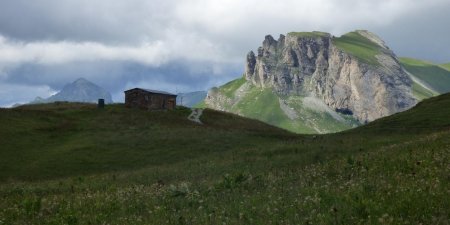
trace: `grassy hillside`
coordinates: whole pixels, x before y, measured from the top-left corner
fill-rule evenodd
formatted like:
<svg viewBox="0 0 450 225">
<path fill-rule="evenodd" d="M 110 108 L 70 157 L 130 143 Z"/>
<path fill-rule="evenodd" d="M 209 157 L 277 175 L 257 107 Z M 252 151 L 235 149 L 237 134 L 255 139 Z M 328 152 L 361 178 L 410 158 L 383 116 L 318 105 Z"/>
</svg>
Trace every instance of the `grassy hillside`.
<svg viewBox="0 0 450 225">
<path fill-rule="evenodd" d="M 215 121 L 211 124 L 224 123 L 219 126 L 204 126 L 200 127 L 186 119 L 191 111 L 185 107 L 169 113 L 144 111 L 124 108 L 123 105 L 109 105 L 106 110 L 97 110 L 95 105 L 75 104 L 62 103 L 45 105 L 25 106 L 15 109 L 1 109 L 0 120 L 1 127 L 0 154 L 0 180 L 10 179 L 12 174 L 17 178 L 28 180 L 37 180 L 45 178 L 63 177 L 69 174 L 87 174 L 91 172 L 132 169 L 148 165 L 156 165 L 164 163 L 174 163 L 181 160 L 187 160 L 190 156 L 210 153 L 211 149 L 198 146 L 198 142 L 221 145 L 213 151 L 223 151 L 231 148 L 229 142 L 242 144 L 231 147 L 238 149 L 253 145 L 262 141 L 270 140 L 269 136 L 288 133 L 260 122 L 224 114 L 223 121 Z M 239 130 L 240 135 L 232 135 L 226 129 L 226 123 L 239 123 L 238 127 L 234 126 L 233 130 Z M 208 112 L 203 117 L 214 116 L 215 112 Z"/>
<path fill-rule="evenodd" d="M 246 81 L 244 77 L 241 77 L 241 78 L 233 80 L 221 86 L 221 90 L 220 91 L 228 97 L 233 98 L 235 93 L 237 89 L 243 85 Z"/>
<path fill-rule="evenodd" d="M 413 84 L 412 89 L 413 95 L 417 100 L 421 101 L 428 98 L 438 95 L 435 91 L 428 89 L 422 85 L 414 81 L 413 80 Z"/>
<path fill-rule="evenodd" d="M 257 119 L 264 122 L 293 132 L 306 134 L 317 133 L 337 132 L 351 128 L 359 124 L 356 120 L 351 117 L 340 114 L 330 110 L 326 111 L 322 109 L 317 109 L 310 107 L 304 102 L 310 100 L 310 98 L 295 96 L 280 96 L 273 92 L 271 88 L 260 88 L 250 84 L 243 78 L 231 81 L 224 85 L 213 90 L 217 95 L 221 95 L 229 99 L 229 102 L 221 102 L 225 107 L 227 111 L 250 118 Z M 209 107 L 205 104 L 199 104 L 198 107 Z"/>
<path fill-rule="evenodd" d="M 201 119 L 205 125 L 191 123 L 186 118 L 190 111 L 183 108 L 172 111 L 149 112 L 125 108 L 121 105 L 112 105 L 101 111 L 91 105 L 71 104 L 52 104 L 0 110 L 0 166 L 0 224 L 277 224 L 448 224 L 450 212 L 449 181 L 450 137 L 450 94 L 422 101 L 415 108 L 343 133 L 318 136 L 296 135 L 259 122 L 207 109 Z"/>
<path fill-rule="evenodd" d="M 381 47 L 377 44 L 373 42 L 357 32 L 351 32 L 340 36 L 342 37 L 333 38 L 333 44 L 339 48 L 352 55 L 364 62 L 373 65 L 379 65 L 379 63 L 375 56 L 381 53 Z"/>
<path fill-rule="evenodd" d="M 431 133 L 437 130 L 445 130 L 450 128 L 450 93 L 448 93 L 419 102 L 416 106 L 409 110 L 386 117 L 377 120 L 364 126 L 362 126 L 345 132 L 352 133 L 358 132 L 369 133 L 377 133 L 379 132 L 384 134 L 393 133 L 400 133 L 405 132 L 409 134 L 418 134 Z"/>
<path fill-rule="evenodd" d="M 239 113 L 239 114 L 249 118 L 253 118 L 285 129 L 292 130 L 299 132 L 310 133 L 315 131 L 303 124 L 290 120 L 288 116 L 281 110 L 278 96 L 273 93 L 271 89 L 260 89 L 255 87 L 251 87 L 247 92 L 245 96 L 236 104 L 230 107 L 230 110 L 235 113 Z"/>
<path fill-rule="evenodd" d="M 449 71 L 450 71 L 450 63 L 446 63 L 448 64 L 443 64 L 440 66 L 444 68 Z"/>
<path fill-rule="evenodd" d="M 445 93 L 450 92 L 450 70 L 443 65 L 439 65 L 424 61 L 416 59 L 408 58 L 399 58 L 402 65 L 406 70 L 419 79 L 434 90 L 439 93 Z"/>
</svg>

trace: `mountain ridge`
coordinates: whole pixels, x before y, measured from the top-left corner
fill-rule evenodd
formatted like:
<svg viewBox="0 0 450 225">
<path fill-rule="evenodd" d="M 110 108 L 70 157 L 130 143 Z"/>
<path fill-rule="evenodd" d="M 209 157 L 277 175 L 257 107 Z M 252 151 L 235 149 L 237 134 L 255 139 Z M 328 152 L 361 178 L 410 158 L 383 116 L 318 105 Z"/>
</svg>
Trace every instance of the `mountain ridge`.
<svg viewBox="0 0 450 225">
<path fill-rule="evenodd" d="M 245 116 L 251 114 L 250 118 L 255 118 L 297 132 L 315 133 L 334 132 L 347 129 L 398 112 L 408 109 L 415 105 L 418 99 L 413 94 L 413 80 L 403 68 L 394 52 L 376 35 L 366 30 L 358 30 L 336 37 L 324 32 L 291 32 L 286 35 L 280 35 L 277 41 L 270 35 L 265 36 L 262 46 L 258 50 L 256 54 L 252 51 L 247 54 L 246 59 L 245 71 L 243 75 L 244 81 L 240 79 L 236 80 L 235 85 L 242 84 L 233 91 L 226 91 L 225 85 L 218 88 L 212 88 L 208 93 L 205 103 L 206 107 L 232 112 Z M 281 110 L 280 114 L 285 114 L 283 119 L 279 121 L 240 109 L 239 102 L 244 99 L 247 91 L 253 93 L 257 89 L 262 90 L 267 88 L 271 89 L 276 96 L 272 98 Z M 304 115 L 306 108 L 311 116 L 303 118 L 297 115 Z M 329 124 L 336 124 L 335 128 L 328 128 Z M 306 103 L 313 103 L 317 108 L 311 107 Z M 324 110 L 323 103 L 328 109 Z M 297 125 L 288 125 L 293 122 Z"/>
<path fill-rule="evenodd" d="M 400 62 L 407 72 L 409 72 L 414 78 L 419 80 L 435 92 L 430 95 L 424 97 L 429 97 L 434 96 L 438 94 L 442 94 L 450 92 L 450 67 L 446 67 L 447 64 L 437 64 L 424 60 L 417 59 L 405 57 L 401 57 Z"/>
</svg>

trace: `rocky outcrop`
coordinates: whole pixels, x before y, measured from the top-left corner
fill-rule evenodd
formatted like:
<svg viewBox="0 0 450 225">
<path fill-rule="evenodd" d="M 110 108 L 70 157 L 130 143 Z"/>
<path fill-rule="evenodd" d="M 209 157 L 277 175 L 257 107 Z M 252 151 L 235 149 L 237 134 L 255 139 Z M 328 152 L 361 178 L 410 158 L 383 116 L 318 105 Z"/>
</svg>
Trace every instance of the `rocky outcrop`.
<svg viewBox="0 0 450 225">
<path fill-rule="evenodd" d="M 352 34 L 364 43 L 371 46 L 374 53 L 372 61 L 353 54 L 338 46 L 338 39 L 326 33 L 315 32 L 307 33 L 290 33 L 285 36 L 281 34 L 277 41 L 270 35 L 266 36 L 262 46 L 258 48 L 257 54 L 251 51 L 247 56 L 244 78 L 253 84 L 264 88 L 271 87 L 280 95 L 292 95 L 313 96 L 318 98 L 335 111 L 351 114 L 361 122 L 367 122 L 405 110 L 415 105 L 416 101 L 411 92 L 412 81 L 403 69 L 395 55 L 379 37 L 367 31 L 357 31 Z"/>
<path fill-rule="evenodd" d="M 220 93 L 219 88 L 215 87 L 208 91 L 207 95 L 205 99 L 205 102 L 208 107 L 218 110 L 224 111 L 228 111 L 229 107 L 234 104 L 235 101 L 231 98 L 225 95 Z"/>
</svg>

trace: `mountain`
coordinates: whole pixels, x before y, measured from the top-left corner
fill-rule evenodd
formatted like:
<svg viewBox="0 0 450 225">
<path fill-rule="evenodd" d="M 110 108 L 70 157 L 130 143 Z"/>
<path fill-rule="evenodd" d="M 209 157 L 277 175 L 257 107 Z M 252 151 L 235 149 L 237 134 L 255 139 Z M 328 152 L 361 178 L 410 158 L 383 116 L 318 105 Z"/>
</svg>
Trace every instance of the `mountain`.
<svg viewBox="0 0 450 225">
<path fill-rule="evenodd" d="M 188 107 L 193 107 L 198 104 L 204 100 L 207 94 L 207 92 L 205 91 L 195 91 L 197 92 L 179 93 L 177 95 L 177 105 L 182 105 Z"/>
<path fill-rule="evenodd" d="M 409 109 L 417 103 L 417 99 L 413 94 L 412 88 L 414 84 L 413 80 L 404 69 L 396 56 L 379 37 L 368 31 L 359 30 L 337 37 L 321 32 L 293 32 L 281 36 L 276 40 L 268 34 L 256 54 L 252 50 L 247 54 L 245 72 L 242 78 L 230 82 L 220 87 L 210 89 L 204 103 L 206 107 L 235 113 L 257 119 L 295 132 L 308 133 L 323 133 L 340 131 Z"/>
<path fill-rule="evenodd" d="M 256 224 L 447 224 L 450 220 L 449 169 L 450 149 L 450 93 L 422 101 L 411 109 L 341 133 L 322 135 L 297 135 L 261 122 L 227 113 L 206 109 L 200 118 L 203 124 L 192 122 L 187 119 L 192 110 L 182 107 L 172 111 L 147 111 L 126 108 L 123 104 L 111 104 L 100 110 L 93 104 L 68 103 L 28 105 L 13 109 L 0 109 L 0 224 Z"/>
<path fill-rule="evenodd" d="M 411 76 L 414 82 L 413 89 L 413 93 L 420 99 L 428 98 L 436 95 L 445 93 L 450 92 L 450 68 L 449 64 L 440 65 L 425 61 L 411 58 L 400 58 L 400 62 L 405 69 Z"/>
<path fill-rule="evenodd" d="M 97 85 L 83 78 L 79 78 L 73 82 L 65 85 L 61 91 L 50 97 L 45 99 L 38 97 L 33 101 L 29 104 L 46 103 L 60 101 L 77 102 L 81 102 L 96 103 L 100 98 L 105 99 L 105 103 L 109 104 L 112 103 L 112 98 L 110 93 L 104 89 Z"/>
</svg>

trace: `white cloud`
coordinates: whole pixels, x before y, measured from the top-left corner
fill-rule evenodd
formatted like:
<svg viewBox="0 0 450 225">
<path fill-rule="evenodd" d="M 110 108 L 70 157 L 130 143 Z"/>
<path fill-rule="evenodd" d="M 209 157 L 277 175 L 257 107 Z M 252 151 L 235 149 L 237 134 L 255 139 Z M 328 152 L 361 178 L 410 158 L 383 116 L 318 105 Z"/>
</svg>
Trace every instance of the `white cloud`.
<svg viewBox="0 0 450 225">
<path fill-rule="evenodd" d="M 23 10 L 13 4 L 18 15 L 23 15 L 20 10 L 38 14 L 33 16 L 25 14 L 23 18 L 31 20 L 23 22 L 17 18 L 17 31 L 5 25 L 6 35 L 11 32 L 28 34 L 33 40 L 14 41 L 2 35 L 2 27 L 0 23 L 0 65 L 19 65 L 25 63 L 33 63 L 49 65 L 83 61 L 109 60 L 136 62 L 151 66 L 158 66 L 174 59 L 215 62 L 220 63 L 240 62 L 246 52 L 260 43 L 264 35 L 268 33 L 276 34 L 294 31 L 324 30 L 338 35 L 356 28 L 383 26 L 407 14 L 433 7 L 445 2 L 445 0 L 382 0 L 378 1 L 366 0 L 348 0 L 344 1 L 326 0 L 287 0 L 276 2 L 272 0 L 213 0 L 155 1 L 133 0 L 129 2 L 92 1 L 65 1 L 54 4 L 47 0 L 39 0 L 36 4 L 29 4 Z M 25 32 L 37 26 L 47 29 L 48 33 L 57 36 L 56 40 L 41 39 Z M 134 40 L 131 42 L 122 42 L 123 39 Z M 10 20 L 11 25 L 16 20 Z M 21 30 L 20 24 L 26 30 Z M 109 40 L 116 38 L 117 42 Z M 40 15 L 43 19 L 35 18 Z M 28 16 L 37 21 L 32 21 Z"/>
<path fill-rule="evenodd" d="M 81 43 L 62 41 L 63 42 L 15 42 L 9 41 L 0 36 L 0 63 L 5 64 L 11 64 L 32 63 L 48 65 L 57 64 L 61 64 L 71 62 L 83 61 L 110 60 L 134 61 L 149 65 L 157 66 L 166 61 L 168 56 L 168 51 L 164 48 L 164 43 L 159 41 L 152 43 L 145 43 L 138 46 L 109 46 L 104 44 L 92 42 L 81 42 Z"/>
<path fill-rule="evenodd" d="M 29 42 L 25 42 L 11 41 L 0 35 L 0 70 L 4 67 L 12 67 L 27 63 L 46 65 L 64 64 L 81 62 L 110 61 L 126 61 L 138 63 L 153 67 L 157 67 L 172 60 L 205 61 L 213 63 L 224 63 L 235 62 L 239 59 L 225 55 L 226 51 L 222 51 L 220 44 L 215 44 L 195 34 L 183 33 L 176 31 L 169 31 L 168 39 L 141 43 L 137 45 L 110 45 L 94 42 L 75 42 L 65 41 L 51 42 L 47 41 Z"/>
<path fill-rule="evenodd" d="M 280 30 L 276 28 L 290 29 L 283 32 L 286 32 L 301 29 L 309 30 L 312 29 L 320 29 L 339 33 L 348 31 L 358 24 L 376 24 L 383 25 L 389 23 L 405 14 L 413 13 L 418 10 L 425 10 L 429 8 L 445 2 L 444 0 L 381 0 L 377 1 L 367 0 L 344 0 L 340 1 L 326 0 L 287 0 L 275 2 L 271 0 L 185 0 L 178 4 L 175 9 L 175 13 L 177 20 L 182 21 L 183 25 L 202 28 L 209 32 L 214 33 L 239 35 L 243 34 L 235 31 L 262 30 Z"/>
</svg>

